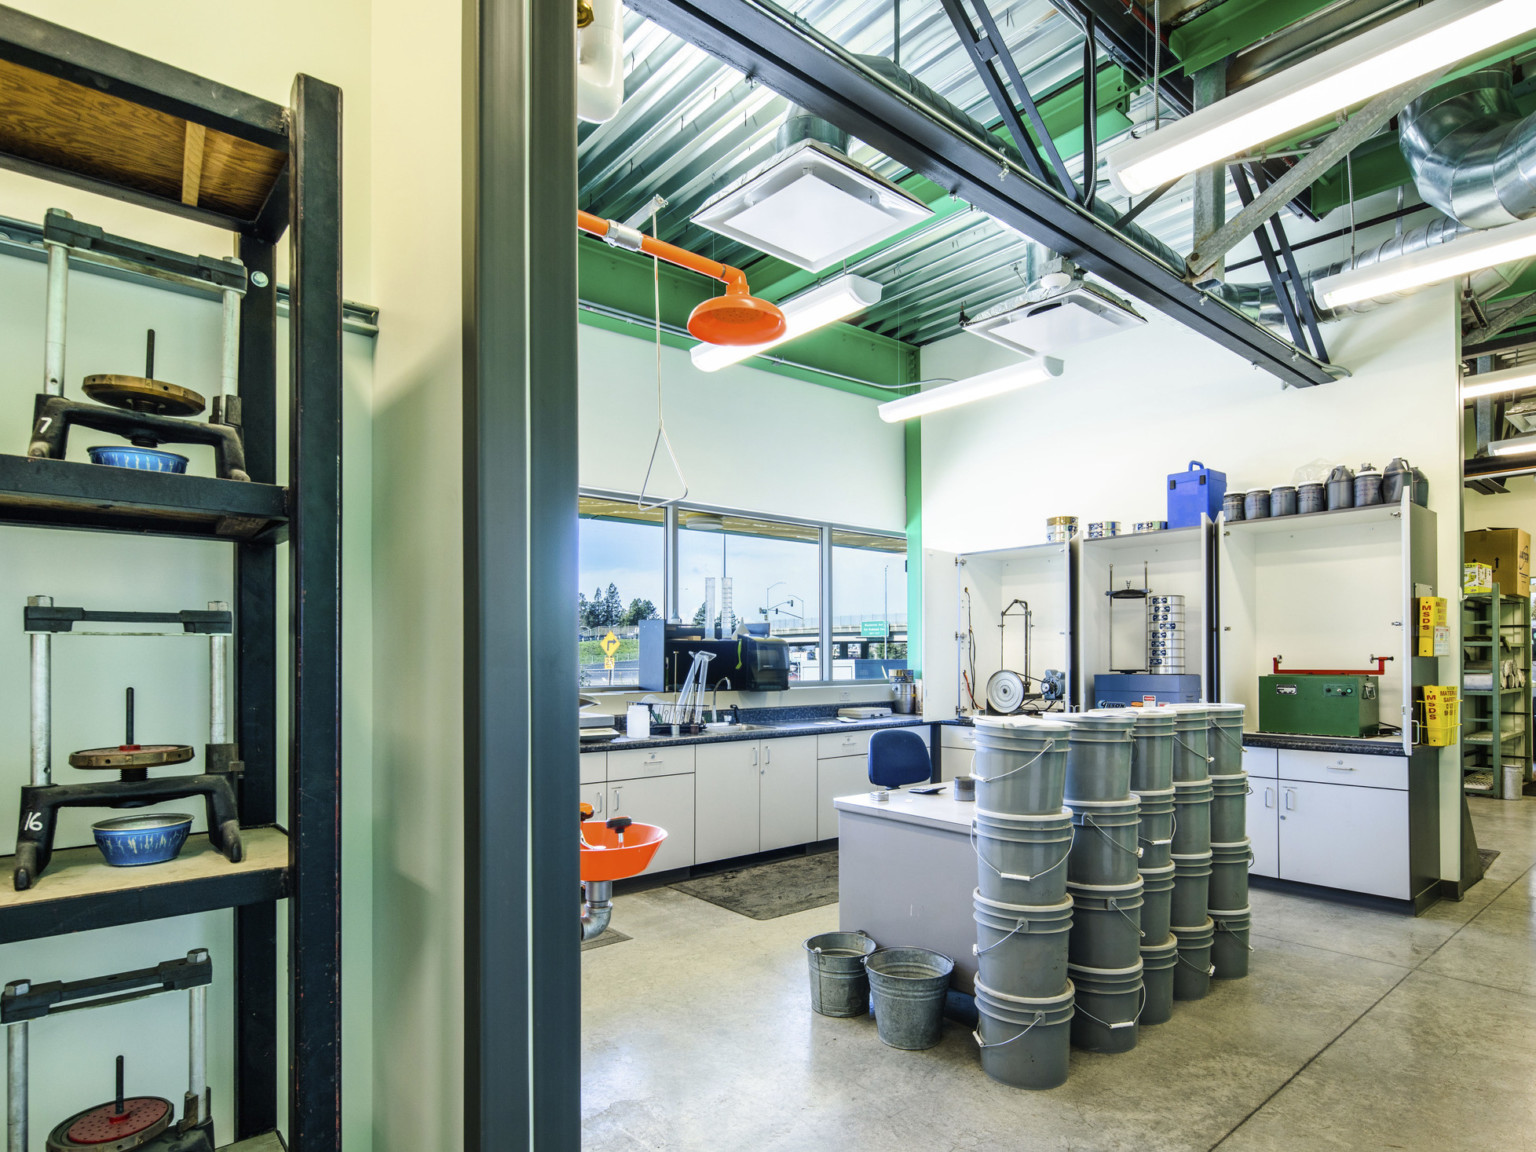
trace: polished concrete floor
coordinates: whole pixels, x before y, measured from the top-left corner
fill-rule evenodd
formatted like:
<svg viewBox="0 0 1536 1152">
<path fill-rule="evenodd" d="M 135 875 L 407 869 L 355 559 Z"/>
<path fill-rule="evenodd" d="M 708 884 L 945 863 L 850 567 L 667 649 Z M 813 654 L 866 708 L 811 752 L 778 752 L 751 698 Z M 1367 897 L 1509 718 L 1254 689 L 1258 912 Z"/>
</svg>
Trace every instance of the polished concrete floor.
<svg viewBox="0 0 1536 1152">
<path fill-rule="evenodd" d="M 838 926 L 835 906 L 759 923 L 665 888 L 618 899 L 613 923 L 634 939 L 583 954 L 583 1146 L 592 1152 L 650 1149 L 862 1152 L 1018 1149 L 1045 1150 L 1363 1150 L 1536 1150 L 1536 798 L 1516 802 L 1471 800 L 1479 843 L 1503 853 L 1462 903 L 1443 902 L 1418 919 L 1254 889 L 1251 977 L 1215 984 L 1209 999 L 1178 1005 L 1172 1021 L 1143 1031 L 1137 1050 L 1113 1057 L 1073 1052 L 1069 1083 L 1050 1092 L 1012 1091 L 982 1074 L 969 1030 L 950 1021 L 938 1048 L 913 1054 L 880 1045 L 872 1019 L 828 1020 L 809 1011 L 802 939 Z"/>
</svg>

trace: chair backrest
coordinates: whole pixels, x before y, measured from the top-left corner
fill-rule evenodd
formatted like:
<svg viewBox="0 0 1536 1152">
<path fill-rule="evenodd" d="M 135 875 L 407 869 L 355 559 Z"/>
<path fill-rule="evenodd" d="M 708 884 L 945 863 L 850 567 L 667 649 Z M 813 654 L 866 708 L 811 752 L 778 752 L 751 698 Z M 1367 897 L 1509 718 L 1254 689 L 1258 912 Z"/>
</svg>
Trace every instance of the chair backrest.
<svg viewBox="0 0 1536 1152">
<path fill-rule="evenodd" d="M 931 778 L 932 766 L 928 747 L 915 732 L 905 729 L 875 731 L 870 741 L 868 757 L 868 777 L 871 783 L 882 788 L 894 788 L 926 781 Z"/>
</svg>

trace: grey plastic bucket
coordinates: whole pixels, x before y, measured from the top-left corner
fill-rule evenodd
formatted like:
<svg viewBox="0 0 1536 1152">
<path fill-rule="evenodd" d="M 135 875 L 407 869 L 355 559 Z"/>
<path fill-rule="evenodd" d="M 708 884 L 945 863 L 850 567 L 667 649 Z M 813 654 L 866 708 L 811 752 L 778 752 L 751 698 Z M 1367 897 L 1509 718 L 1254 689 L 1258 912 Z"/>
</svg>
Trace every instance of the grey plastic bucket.
<svg viewBox="0 0 1536 1152">
<path fill-rule="evenodd" d="M 1136 723 L 1132 734 L 1133 742 L 1131 791 L 1138 793 L 1167 791 L 1173 784 L 1173 769 L 1175 712 L 1165 708 L 1135 709 Z"/>
<path fill-rule="evenodd" d="M 1177 855 L 1193 855 L 1209 850 L 1211 842 L 1211 811 L 1212 785 L 1208 782 L 1174 783 L 1175 824 L 1172 841 L 1172 854 Z"/>
<path fill-rule="evenodd" d="M 883 1043 L 903 1050 L 920 1050 L 934 1047 L 940 1041 L 944 1003 L 954 965 L 951 959 L 934 951 L 918 948 L 882 948 L 863 958 L 869 981 L 878 1036 Z"/>
<path fill-rule="evenodd" d="M 1093 968 L 1114 969 L 1127 967 L 1136 962 L 1142 938 L 1140 915 L 1143 902 L 1142 882 L 1139 877 L 1132 885 L 1110 886 L 1068 885 L 1074 903 L 1072 929 L 1069 935 L 1068 964 Z"/>
<path fill-rule="evenodd" d="M 1177 941 L 1177 962 L 1174 968 L 1173 995 L 1176 1000 L 1199 1000 L 1209 993 L 1212 972 L 1211 957 L 1215 930 L 1213 921 L 1207 918 L 1201 926 L 1192 928 L 1174 927 L 1172 931 Z"/>
<path fill-rule="evenodd" d="M 811 993 L 811 1006 L 817 1014 L 834 1017 L 854 1017 L 864 1015 L 868 1008 L 869 986 L 863 959 L 877 947 L 875 941 L 862 932 L 829 932 L 808 938 L 802 945 L 807 955 Z"/>
<path fill-rule="evenodd" d="M 1140 874 L 1143 882 L 1143 903 L 1140 916 L 1142 940 L 1159 940 L 1167 938 L 1171 924 L 1172 898 L 1176 868 L 1170 863 L 1164 867 L 1153 869 L 1143 869 Z"/>
<path fill-rule="evenodd" d="M 1246 906 L 1233 911 L 1211 910 L 1215 933 L 1213 939 L 1211 956 L 1215 979 L 1238 979 L 1248 976 L 1250 945 L 1251 909 Z"/>
<path fill-rule="evenodd" d="M 1212 843 L 1212 872 L 1208 895 L 1209 906 L 1226 909 L 1242 908 L 1248 906 L 1249 872 L 1252 862 L 1251 841 L 1245 838 L 1235 843 Z"/>
<path fill-rule="evenodd" d="M 1170 707 L 1175 714 L 1175 729 L 1173 741 L 1173 783 L 1204 782 L 1210 774 L 1208 723 L 1208 709 L 1203 705 L 1178 705 Z"/>
<path fill-rule="evenodd" d="M 1245 706 L 1237 703 L 1213 703 L 1208 705 L 1208 754 L 1211 758 L 1210 775 L 1230 776 L 1242 771 L 1242 741 L 1245 713 Z"/>
<path fill-rule="evenodd" d="M 1134 964 L 1118 969 L 1109 970 L 1073 965 L 1068 969 L 1076 992 L 1075 1012 L 1071 1025 L 1071 1044 L 1087 1051 L 1110 1054 L 1127 1052 L 1135 1047 L 1138 1039 L 1138 1025 L 1145 1003 L 1141 960 L 1139 954 Z"/>
<path fill-rule="evenodd" d="M 1038 907 L 1008 905 L 986 899 L 978 891 L 973 894 L 974 918 L 977 925 L 977 942 L 973 947 L 978 969 L 977 979 L 999 992 L 1025 998 L 1058 996 L 1067 979 L 1068 939 L 1072 923 L 1073 903 L 1070 897 L 1055 905 Z"/>
<path fill-rule="evenodd" d="M 1230 775 L 1212 775 L 1211 780 L 1213 791 L 1210 819 L 1212 841 L 1230 843 L 1242 840 L 1246 835 L 1246 813 L 1247 797 L 1251 791 L 1246 771 Z"/>
<path fill-rule="evenodd" d="M 998 813 L 1020 815 L 1051 815 L 1060 811 L 1063 801 L 1069 728 L 1061 723 L 1039 722 L 1016 726 L 978 725 L 976 729 L 976 749 L 971 773 L 976 779 L 976 800 L 979 808 Z"/>
<path fill-rule="evenodd" d="M 1064 992 L 1051 998 L 1031 999 L 1008 996 L 977 981 L 974 990 L 979 1024 L 973 1036 L 980 1049 L 981 1064 L 987 1076 L 1003 1084 L 1021 1089 L 1044 1090 L 1060 1086 L 1067 1080 L 1070 1055 L 1070 1023 L 1074 1014 L 1075 990 L 1069 981 Z"/>
<path fill-rule="evenodd" d="M 1070 806 L 1074 827 L 1074 837 L 1067 869 L 1067 881 L 1073 884 L 1123 886 L 1134 882 L 1141 854 L 1138 839 L 1140 823 L 1138 800 L 1134 798 L 1108 802 L 1076 802 Z"/>
<path fill-rule="evenodd" d="M 1088 712 L 1071 717 L 1064 796 L 1067 803 L 1124 801 L 1130 794 L 1133 743 L 1131 737 L 1136 720 L 1122 709 L 1111 712 Z"/>
<path fill-rule="evenodd" d="M 1060 903 L 1066 894 L 1067 861 L 1074 835 L 1071 811 L 1064 808 L 1049 816 L 1006 815 L 978 809 L 973 823 L 972 840 L 977 857 L 978 888 L 982 896 L 998 903 L 1027 906 L 1046 906 Z"/>
<path fill-rule="evenodd" d="M 1141 954 L 1145 992 L 1145 1002 L 1140 1020 L 1140 1025 L 1149 1026 L 1165 1022 L 1172 1017 L 1174 971 L 1177 961 L 1177 938 L 1170 933 L 1160 944 L 1142 945 Z"/>
<path fill-rule="evenodd" d="M 1172 926 L 1186 928 L 1200 925 L 1207 919 L 1209 904 L 1209 890 L 1212 854 L 1207 852 L 1191 856 L 1174 856 L 1174 884 L 1170 912 Z"/>
<path fill-rule="evenodd" d="M 1174 790 L 1171 786 L 1164 791 L 1136 793 L 1140 803 L 1138 842 L 1142 853 L 1139 866 L 1142 871 L 1165 867 L 1171 863 L 1171 854 L 1175 827 Z"/>
</svg>

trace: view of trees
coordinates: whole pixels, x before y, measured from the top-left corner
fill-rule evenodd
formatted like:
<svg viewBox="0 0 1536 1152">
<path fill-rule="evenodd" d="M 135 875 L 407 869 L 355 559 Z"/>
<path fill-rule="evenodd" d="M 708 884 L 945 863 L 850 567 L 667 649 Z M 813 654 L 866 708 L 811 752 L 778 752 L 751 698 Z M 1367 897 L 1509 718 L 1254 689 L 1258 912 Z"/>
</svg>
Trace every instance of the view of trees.
<svg viewBox="0 0 1536 1152">
<path fill-rule="evenodd" d="M 606 589 L 596 589 L 590 599 L 583 593 L 579 593 L 579 624 L 582 629 L 590 631 L 600 631 L 615 627 L 631 627 L 646 619 L 656 618 L 659 614 L 653 602 L 647 599 L 637 598 L 631 600 L 626 609 L 615 584 L 609 583 Z"/>
</svg>

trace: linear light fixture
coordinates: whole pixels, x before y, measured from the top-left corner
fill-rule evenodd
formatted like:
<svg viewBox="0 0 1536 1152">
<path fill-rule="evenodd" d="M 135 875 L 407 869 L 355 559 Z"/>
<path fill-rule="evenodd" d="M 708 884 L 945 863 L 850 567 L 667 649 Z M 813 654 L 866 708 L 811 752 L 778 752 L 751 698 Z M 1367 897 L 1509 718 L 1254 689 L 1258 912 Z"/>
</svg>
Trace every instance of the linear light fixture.
<svg viewBox="0 0 1536 1152">
<path fill-rule="evenodd" d="M 1111 178 L 1127 193 L 1137 197 L 1180 177 L 1253 147 L 1316 123 L 1397 86 L 1441 70 L 1467 58 L 1521 40 L 1536 24 L 1536 5 L 1529 0 L 1437 0 L 1386 22 L 1116 150 L 1109 158 Z"/>
<path fill-rule="evenodd" d="M 1062 360 L 1051 357 L 1043 357 L 956 381 L 880 404 L 877 410 L 881 419 L 889 423 L 896 423 L 988 398 L 1036 384 L 1060 375 L 1064 367 Z"/>
<path fill-rule="evenodd" d="M 1342 307 L 1362 301 L 1410 291 L 1508 262 L 1536 256 L 1536 218 L 1498 227 L 1466 233 L 1440 246 L 1325 277 L 1316 282 L 1313 289 L 1325 308 Z"/>
<path fill-rule="evenodd" d="M 1488 447 L 1489 454 L 1493 456 L 1517 455 L 1528 453 L 1536 453 L 1536 435 L 1527 436 L 1491 442 Z"/>
<path fill-rule="evenodd" d="M 880 301 L 882 289 L 878 282 L 850 274 L 845 274 L 790 298 L 779 305 L 786 321 L 785 333 L 777 339 L 757 345 L 731 346 L 701 343 L 690 349 L 694 366 L 702 371 L 711 372 L 749 358 L 785 342 L 863 311 Z"/>
<path fill-rule="evenodd" d="M 1461 396 L 1464 401 L 1536 388 L 1536 365 L 1528 365 L 1487 373 L 1482 373 L 1468 378 L 1461 386 Z"/>
</svg>

